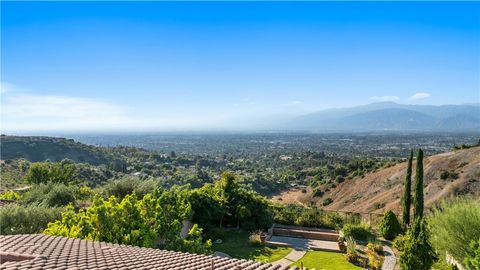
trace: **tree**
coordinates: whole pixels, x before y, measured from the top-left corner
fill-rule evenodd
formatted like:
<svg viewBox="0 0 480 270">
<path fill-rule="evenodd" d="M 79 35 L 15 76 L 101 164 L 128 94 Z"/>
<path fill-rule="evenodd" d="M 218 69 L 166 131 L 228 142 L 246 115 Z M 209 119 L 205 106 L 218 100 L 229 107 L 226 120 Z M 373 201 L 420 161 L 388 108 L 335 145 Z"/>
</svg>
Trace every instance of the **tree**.
<svg viewBox="0 0 480 270">
<path fill-rule="evenodd" d="M 385 212 L 380 222 L 379 227 L 380 232 L 383 237 L 388 240 L 393 240 L 397 235 L 401 233 L 401 226 L 395 214 L 390 210 L 386 212 Z"/>
<path fill-rule="evenodd" d="M 50 182 L 55 183 L 62 183 L 66 184 L 73 181 L 75 169 L 76 169 L 75 165 L 67 160 L 62 160 L 64 161 L 56 163 L 46 162 L 40 162 L 32 163 L 27 173 L 24 178 L 26 182 L 34 184 L 46 183 Z"/>
<path fill-rule="evenodd" d="M 411 197 L 411 181 L 412 169 L 413 149 L 412 151 L 411 149 L 410 154 L 408 161 L 406 176 L 404 184 L 404 194 L 402 199 L 402 203 L 403 211 L 402 216 L 403 226 L 408 227 L 410 223 L 410 219 Z"/>
<path fill-rule="evenodd" d="M 46 228 L 48 224 L 60 218 L 61 214 L 61 208 L 56 208 L 40 205 L 28 205 L 11 204 L 0 207 L 0 235 L 19 234 L 25 234 L 40 233 Z"/>
<path fill-rule="evenodd" d="M 429 233 L 427 229 L 426 222 L 421 218 L 416 218 L 413 223 L 412 227 L 404 238 L 400 248 L 401 253 L 400 256 L 400 268 L 403 270 L 429 270 L 431 267 L 435 259 L 435 253 L 430 243 L 429 238 Z"/>
<path fill-rule="evenodd" d="M 139 200 L 135 194 L 128 194 L 123 200 L 119 201 L 113 196 L 106 200 L 97 195 L 94 199 L 93 204 L 84 211 L 75 212 L 72 206 L 68 206 L 66 211 L 62 213 L 62 219 L 50 224 L 44 232 L 46 234 L 95 240 L 147 247 L 158 247 L 175 250 L 208 252 L 210 245 L 208 241 L 202 247 L 201 230 L 197 226 L 192 229 L 186 239 L 182 239 L 180 235 L 183 220 L 187 219 L 191 212 L 191 207 L 188 201 L 188 190 L 175 187 L 169 190 L 157 189 Z"/>
<path fill-rule="evenodd" d="M 424 205 L 423 184 L 423 153 L 422 149 L 418 149 L 417 160 L 416 173 L 415 180 L 415 184 L 414 205 L 414 219 L 422 219 L 423 217 Z"/>
<path fill-rule="evenodd" d="M 480 270 L 480 239 L 477 241 L 472 240 L 470 244 L 470 248 L 473 252 L 473 254 L 469 255 L 464 259 L 465 265 L 468 270 Z"/>
<path fill-rule="evenodd" d="M 185 252 L 194 253 L 199 253 L 206 254 L 210 252 L 211 244 L 212 246 L 212 241 L 209 239 L 204 243 L 202 239 L 202 229 L 197 226 L 199 225 L 195 224 L 194 224 L 190 230 L 186 238 L 182 240 L 182 243 L 178 246 L 177 250 Z"/>
<path fill-rule="evenodd" d="M 438 206 L 434 208 L 432 214 L 428 217 L 431 233 L 436 236 L 432 239 L 432 243 L 436 251 L 443 257 L 447 253 L 460 262 L 464 261 L 468 257 L 472 258 L 475 257 L 475 251 L 472 246 L 467 244 L 480 238 L 480 204 L 476 199 L 470 198 L 457 198 L 444 201 Z"/>
<path fill-rule="evenodd" d="M 216 227 L 221 227 L 225 225 L 241 227 L 248 230 L 251 229 L 268 228 L 271 224 L 272 220 L 272 213 L 269 202 L 266 198 L 260 195 L 247 186 L 240 183 L 236 180 L 234 175 L 230 173 L 223 173 L 221 179 L 212 184 L 207 184 L 200 188 L 191 191 L 190 196 L 193 212 L 192 220 L 205 228 L 208 233 Z"/>
<path fill-rule="evenodd" d="M 46 164 L 47 163 L 32 163 L 30 166 L 28 171 L 24 178 L 26 182 L 34 184 L 47 183 L 49 180 L 49 170 Z"/>
</svg>

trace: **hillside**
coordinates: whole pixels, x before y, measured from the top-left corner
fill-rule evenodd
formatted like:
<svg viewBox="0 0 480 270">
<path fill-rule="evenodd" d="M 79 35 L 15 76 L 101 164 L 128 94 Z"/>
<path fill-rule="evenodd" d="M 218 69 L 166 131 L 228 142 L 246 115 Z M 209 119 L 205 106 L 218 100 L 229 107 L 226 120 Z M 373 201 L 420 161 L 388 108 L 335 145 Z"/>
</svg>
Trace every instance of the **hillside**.
<svg viewBox="0 0 480 270">
<path fill-rule="evenodd" d="M 370 131 L 393 130 L 403 131 L 407 130 L 414 131 L 477 131 L 480 126 L 480 107 L 478 104 L 460 105 L 444 105 L 440 106 L 399 104 L 391 102 L 381 102 L 366 105 L 347 108 L 331 109 L 300 116 L 290 121 L 283 126 L 287 129 L 301 130 L 336 131 Z"/>
<path fill-rule="evenodd" d="M 93 165 L 109 164 L 113 161 L 112 157 L 104 152 L 101 148 L 80 143 L 70 139 L 51 137 L 25 136 L 7 136 L 1 135 L 1 160 L 16 159 L 22 158 L 32 162 L 35 162 L 48 160 L 56 162 L 65 159 L 70 159 L 76 162 L 89 163 Z"/>
<path fill-rule="evenodd" d="M 328 210 L 337 210 L 353 212 L 367 212 L 382 213 L 387 209 L 392 209 L 399 214 L 400 208 L 400 199 L 403 193 L 403 184 L 406 168 L 406 161 L 391 167 L 367 174 L 363 177 L 356 177 L 339 184 L 334 188 L 326 189 L 323 196 L 312 199 L 318 206 L 326 198 L 332 198 L 333 202 L 324 208 Z M 473 196 L 480 197 L 480 147 L 474 147 L 469 149 L 454 151 L 428 157 L 424 159 L 424 179 L 425 204 L 428 208 L 443 198 L 454 195 L 473 194 Z M 274 197 L 273 200 L 277 201 L 280 197 L 282 202 L 305 203 L 311 200 L 311 189 L 305 193 L 300 190 L 291 190 Z M 446 180 L 441 179 L 441 174 L 447 170 L 450 175 Z M 415 176 L 415 161 L 412 175 Z"/>
</svg>

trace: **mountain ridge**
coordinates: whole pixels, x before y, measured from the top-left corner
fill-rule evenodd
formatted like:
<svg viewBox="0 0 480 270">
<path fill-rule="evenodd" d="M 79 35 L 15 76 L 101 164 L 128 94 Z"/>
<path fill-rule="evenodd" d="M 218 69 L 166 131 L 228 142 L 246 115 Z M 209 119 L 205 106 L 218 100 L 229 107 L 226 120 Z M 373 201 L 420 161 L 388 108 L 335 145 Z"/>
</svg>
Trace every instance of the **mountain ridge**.
<svg viewBox="0 0 480 270">
<path fill-rule="evenodd" d="M 284 124 L 284 128 L 292 130 L 340 131 L 368 131 L 391 130 L 428 131 L 476 131 L 480 130 L 480 104 L 464 105 L 418 105 L 400 104 L 392 102 L 380 102 L 355 107 L 330 109 L 326 110 L 299 116 Z"/>
</svg>

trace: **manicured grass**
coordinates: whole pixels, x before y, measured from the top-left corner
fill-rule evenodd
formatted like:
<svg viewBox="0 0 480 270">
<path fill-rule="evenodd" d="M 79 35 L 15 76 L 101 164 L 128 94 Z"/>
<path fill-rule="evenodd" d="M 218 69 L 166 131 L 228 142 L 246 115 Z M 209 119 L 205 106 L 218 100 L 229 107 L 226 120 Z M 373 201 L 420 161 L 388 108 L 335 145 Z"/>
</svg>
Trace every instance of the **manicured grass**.
<svg viewBox="0 0 480 270">
<path fill-rule="evenodd" d="M 291 265 L 300 267 L 301 263 L 299 262 L 303 262 L 303 266 L 309 268 L 309 269 L 314 268 L 318 270 L 360 270 L 364 268 L 356 266 L 350 263 L 345 259 L 344 254 L 338 253 L 319 251 L 309 251 L 298 261 Z"/>
<path fill-rule="evenodd" d="M 256 247 L 249 244 L 248 239 L 249 235 L 248 232 L 240 231 L 229 231 L 225 232 L 226 237 L 221 244 L 213 244 L 213 250 L 223 252 L 235 258 L 242 259 L 246 259 L 253 260 L 261 262 L 272 262 L 280 259 L 284 257 L 291 252 L 292 248 L 274 247 L 258 246 Z"/>
</svg>

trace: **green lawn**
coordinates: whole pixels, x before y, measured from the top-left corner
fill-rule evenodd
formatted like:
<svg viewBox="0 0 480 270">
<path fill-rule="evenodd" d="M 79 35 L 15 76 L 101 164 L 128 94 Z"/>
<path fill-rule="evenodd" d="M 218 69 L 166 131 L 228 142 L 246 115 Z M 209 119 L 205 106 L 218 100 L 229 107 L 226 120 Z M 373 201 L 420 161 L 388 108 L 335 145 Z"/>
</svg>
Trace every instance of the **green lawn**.
<svg viewBox="0 0 480 270">
<path fill-rule="evenodd" d="M 345 259 L 344 254 L 338 253 L 319 251 L 310 251 L 305 254 L 305 256 L 291 266 L 296 266 L 300 267 L 300 262 L 303 262 L 303 266 L 309 268 L 309 269 L 314 268 L 318 270 L 363 270 L 363 268 L 354 265 L 350 263 Z"/>
<path fill-rule="evenodd" d="M 235 258 L 242 259 L 246 259 L 253 260 L 261 262 L 272 262 L 280 259 L 287 255 L 292 249 L 290 248 L 276 247 L 271 247 L 261 246 L 257 247 L 251 246 L 248 242 L 249 233 L 241 231 L 229 231 L 225 233 L 226 237 L 221 244 L 213 244 L 213 250 L 223 252 Z"/>
</svg>

